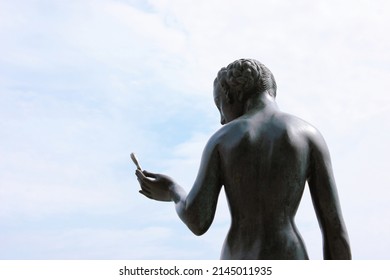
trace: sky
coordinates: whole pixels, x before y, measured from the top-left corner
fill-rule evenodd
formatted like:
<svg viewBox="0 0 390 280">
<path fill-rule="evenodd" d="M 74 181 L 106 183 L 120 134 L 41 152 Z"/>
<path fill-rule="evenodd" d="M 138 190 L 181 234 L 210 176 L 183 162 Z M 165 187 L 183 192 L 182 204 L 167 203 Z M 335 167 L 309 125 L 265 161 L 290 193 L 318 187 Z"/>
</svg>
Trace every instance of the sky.
<svg viewBox="0 0 390 280">
<path fill-rule="evenodd" d="M 367 260 L 390 259 L 390 175 L 388 171 L 390 104 L 390 2 L 386 0 L 271 1 L 171 0 L 82 0 L 55 1 L 41 0 L 0 0 L 0 259 L 218 259 L 230 222 L 229 212 L 224 195 L 220 196 L 216 217 L 209 231 L 200 237 L 193 235 L 176 215 L 173 203 L 148 200 L 138 193 L 139 187 L 129 153 L 135 152 L 143 168 L 149 171 L 170 175 L 189 192 L 196 176 L 202 151 L 209 137 L 220 128 L 219 115 L 212 98 L 213 81 L 219 69 L 240 58 L 254 58 L 265 64 L 273 73 L 278 85 L 277 102 L 281 110 L 303 118 L 320 130 L 327 142 L 331 155 L 342 211 L 349 235 L 353 258 Z M 297 226 L 304 240 L 311 259 L 322 259 L 322 237 L 309 195 L 306 189 L 296 218 Z"/>
</svg>

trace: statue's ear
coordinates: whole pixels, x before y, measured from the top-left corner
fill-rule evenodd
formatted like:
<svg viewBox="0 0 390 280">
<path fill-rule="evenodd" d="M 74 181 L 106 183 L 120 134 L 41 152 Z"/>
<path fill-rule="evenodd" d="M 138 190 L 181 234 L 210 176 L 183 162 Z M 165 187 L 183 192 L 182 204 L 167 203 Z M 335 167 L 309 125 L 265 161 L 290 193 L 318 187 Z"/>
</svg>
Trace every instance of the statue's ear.
<svg viewBox="0 0 390 280">
<path fill-rule="evenodd" d="M 237 101 L 240 102 L 242 102 L 244 99 L 244 91 L 240 90 L 237 90 L 234 94 L 230 91 L 228 89 L 225 94 L 226 99 L 229 104 L 232 104 Z"/>
<path fill-rule="evenodd" d="M 226 90 L 225 95 L 225 96 L 227 103 L 232 104 L 234 101 L 233 94 L 228 90 Z"/>
<path fill-rule="evenodd" d="M 237 98 L 239 102 L 242 102 L 244 98 L 244 91 L 240 90 L 238 90 L 237 94 Z"/>
</svg>

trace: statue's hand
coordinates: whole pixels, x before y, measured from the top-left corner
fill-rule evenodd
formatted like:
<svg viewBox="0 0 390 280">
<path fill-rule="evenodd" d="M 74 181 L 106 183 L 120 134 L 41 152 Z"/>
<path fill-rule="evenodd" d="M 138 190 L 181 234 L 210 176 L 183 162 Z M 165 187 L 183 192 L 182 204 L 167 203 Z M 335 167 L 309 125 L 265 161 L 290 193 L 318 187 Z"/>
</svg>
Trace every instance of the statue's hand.
<svg viewBox="0 0 390 280">
<path fill-rule="evenodd" d="M 162 201 L 172 201 L 171 188 L 175 183 L 171 178 L 165 175 L 152 173 L 145 171 L 141 171 L 137 169 L 136 171 L 136 175 L 141 187 L 140 193 L 151 199 Z"/>
</svg>

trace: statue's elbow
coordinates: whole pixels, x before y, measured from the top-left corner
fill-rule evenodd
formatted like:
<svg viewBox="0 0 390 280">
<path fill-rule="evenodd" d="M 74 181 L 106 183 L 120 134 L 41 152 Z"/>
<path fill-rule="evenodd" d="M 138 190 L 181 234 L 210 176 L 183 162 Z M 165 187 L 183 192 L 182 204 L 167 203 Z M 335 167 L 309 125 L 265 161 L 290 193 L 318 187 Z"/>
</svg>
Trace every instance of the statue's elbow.
<svg viewBox="0 0 390 280">
<path fill-rule="evenodd" d="M 187 224 L 188 228 L 192 231 L 191 232 L 198 236 L 200 236 L 204 234 L 208 230 L 209 226 L 210 225 L 205 224 L 193 223 L 189 224 Z"/>
<path fill-rule="evenodd" d="M 186 225 L 190 230 L 193 233 L 198 236 L 200 236 L 204 234 L 208 230 L 211 225 L 213 218 L 212 216 L 203 215 L 199 215 L 199 213 L 196 213 L 196 214 L 191 211 L 178 211 L 179 215 L 181 219 Z"/>
</svg>

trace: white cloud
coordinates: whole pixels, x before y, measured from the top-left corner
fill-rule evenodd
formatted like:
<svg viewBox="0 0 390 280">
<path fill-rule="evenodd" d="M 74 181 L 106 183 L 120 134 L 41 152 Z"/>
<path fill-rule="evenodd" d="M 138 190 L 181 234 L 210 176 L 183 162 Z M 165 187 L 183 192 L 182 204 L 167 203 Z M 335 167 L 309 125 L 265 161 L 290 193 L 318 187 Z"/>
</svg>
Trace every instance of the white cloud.
<svg viewBox="0 0 390 280">
<path fill-rule="evenodd" d="M 195 177 L 203 148 L 208 138 L 218 127 L 218 116 L 212 101 L 212 81 L 220 68 L 240 57 L 254 57 L 265 63 L 275 74 L 279 88 L 278 101 L 282 110 L 295 114 L 311 122 L 322 131 L 329 144 L 353 250 L 358 258 L 385 258 L 388 250 L 388 224 L 380 213 L 388 213 L 388 192 L 384 183 L 388 181 L 386 155 L 388 139 L 387 132 L 389 117 L 389 70 L 388 1 L 274 1 L 270 2 L 246 1 L 228 3 L 224 1 L 150 1 L 147 9 L 121 1 L 101 1 L 50 3 L 24 1 L 0 2 L 0 107 L 0 127 L 4 135 L 0 140 L 0 194 L 0 222 L 4 230 L 14 215 L 22 219 L 37 219 L 48 224 L 57 215 L 68 215 L 71 221 L 74 214 L 115 213 L 120 217 L 137 213 L 131 220 L 143 228 L 165 222 L 164 229 L 172 227 L 167 235 L 155 235 L 164 240 L 177 236 L 179 222 L 172 205 L 163 205 L 145 200 L 136 193 L 137 185 L 128 156 L 133 151 L 138 153 L 145 168 L 151 171 L 166 172 L 189 189 Z M 203 256 L 201 247 L 212 239 L 213 253 L 216 257 L 228 223 L 228 210 L 224 205 L 210 233 L 198 241 L 199 248 L 189 246 L 194 255 L 170 243 L 157 247 L 166 252 L 155 258 Z M 310 197 L 306 197 L 298 218 L 301 229 L 314 258 L 321 258 L 319 230 L 311 207 Z M 75 230 L 65 244 L 73 238 L 84 240 L 91 234 L 101 241 L 117 238 L 125 243 L 125 233 L 87 233 Z M 6 257 L 28 233 L 21 231 L 18 239 L 9 239 L 9 248 L 1 254 Z M 154 240 L 141 257 L 151 258 L 158 241 Z M 55 234 L 47 224 L 47 232 L 43 229 L 40 234 L 51 241 Z M 107 246 L 94 256 L 104 258 L 103 251 L 122 256 L 120 251 L 110 251 Z M 47 251 L 47 256 L 59 256 L 66 246 L 56 252 Z M 55 243 L 42 240 L 40 244 L 48 248 Z M 34 254 L 27 248 L 23 254 L 32 258 Z M 383 241 L 371 246 L 367 239 Z M 25 246 L 30 246 L 37 240 L 27 239 Z M 140 232 L 140 244 L 148 243 Z M 186 238 L 193 240 L 189 232 Z"/>
</svg>

